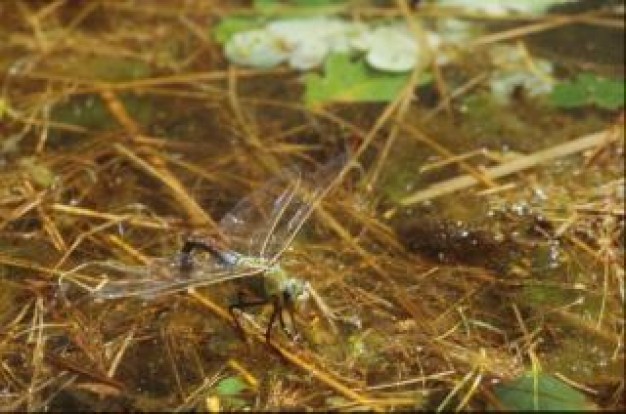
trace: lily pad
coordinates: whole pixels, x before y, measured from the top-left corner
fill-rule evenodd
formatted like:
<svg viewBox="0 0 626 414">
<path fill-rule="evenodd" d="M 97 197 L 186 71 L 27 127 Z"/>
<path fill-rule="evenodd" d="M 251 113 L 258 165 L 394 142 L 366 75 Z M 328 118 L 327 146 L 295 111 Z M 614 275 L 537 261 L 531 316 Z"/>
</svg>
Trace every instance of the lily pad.
<svg viewBox="0 0 626 414">
<path fill-rule="evenodd" d="M 221 396 L 231 396 L 236 395 L 240 393 L 244 390 L 248 388 L 247 384 L 237 377 L 229 377 L 224 379 L 219 382 L 216 388 L 217 393 Z"/>
<path fill-rule="evenodd" d="M 551 96 L 551 101 L 555 106 L 563 108 L 572 108 L 595 104 L 600 108 L 612 110 L 617 109 L 624 106 L 624 91 L 625 85 L 623 80 L 615 80 L 603 78 L 590 73 L 580 73 L 575 80 L 558 84 L 555 88 Z"/>
<path fill-rule="evenodd" d="M 241 397 L 241 393 L 249 388 L 245 382 L 238 377 L 229 377 L 222 380 L 217 384 L 216 389 L 217 396 L 220 398 L 221 403 L 226 409 L 241 410 L 246 406 L 246 401 Z"/>
<path fill-rule="evenodd" d="M 347 0 L 253 0 L 253 8 L 260 13 L 267 14 L 295 15 L 320 14 L 327 14 L 340 12 L 348 6 Z"/>
<path fill-rule="evenodd" d="M 583 394 L 556 378 L 547 374 L 540 373 L 535 376 L 532 372 L 528 372 L 519 378 L 511 382 L 496 387 L 495 394 L 499 401 L 500 409 L 516 411 L 583 411 L 595 408 L 593 404 Z"/>
<path fill-rule="evenodd" d="M 409 78 L 409 73 L 396 74 L 379 72 L 372 69 L 362 60 L 352 60 L 348 55 L 340 54 L 332 54 L 327 58 L 324 68 L 324 75 L 310 73 L 305 76 L 305 102 L 308 106 L 312 107 L 331 102 L 387 102 L 393 100 L 407 83 Z M 430 81 L 430 77 L 428 76 L 422 79 L 420 83 L 426 83 Z"/>
</svg>

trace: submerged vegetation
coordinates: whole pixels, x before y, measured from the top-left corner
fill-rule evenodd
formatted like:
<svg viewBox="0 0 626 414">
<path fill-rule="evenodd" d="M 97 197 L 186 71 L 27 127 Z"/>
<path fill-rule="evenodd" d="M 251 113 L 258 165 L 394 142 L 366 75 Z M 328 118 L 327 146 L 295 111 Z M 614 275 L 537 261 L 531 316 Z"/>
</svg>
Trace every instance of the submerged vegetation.
<svg viewBox="0 0 626 414">
<path fill-rule="evenodd" d="M 407 410 L 624 409 L 624 3 L 617 1 L 545 1 L 530 10 L 485 0 L 479 10 L 462 1 L 147 1 L 13 1 L 0 2 L 1 36 L 0 161 L 0 411 L 10 411 Z M 284 303 L 228 311 L 242 293 L 259 294 L 248 278 L 188 288 L 185 272 L 176 276 L 184 289 L 171 288 L 170 278 L 186 240 L 220 240 L 195 256 L 193 279 L 240 265 L 223 257 L 232 249 L 251 257 L 244 265 L 264 266 L 249 250 L 274 243 L 281 269 L 311 285 L 309 304 L 266 333 Z M 342 39 L 342 46 L 306 42 L 297 20 L 334 25 L 325 38 Z M 234 205 L 269 180 L 269 189 L 254 207 L 265 212 L 252 221 L 249 208 Z M 168 294 L 124 294 L 125 286 L 138 286 L 135 277 L 160 278 L 147 282 Z M 317 181 L 311 172 L 343 154 L 350 158 Z M 300 169 L 309 195 L 297 191 L 299 177 L 279 182 L 292 167 Z M 225 231 L 229 210 L 233 223 L 254 226 Z M 379 35 L 403 40 L 387 50 Z M 227 50 L 229 39 L 238 39 L 236 58 Z M 260 52 L 263 65 L 248 61 L 250 51 Z M 266 27 L 281 31 L 267 43 Z M 122 278 L 108 296 L 106 282 Z M 169 265 L 155 272 L 154 263 Z"/>
</svg>

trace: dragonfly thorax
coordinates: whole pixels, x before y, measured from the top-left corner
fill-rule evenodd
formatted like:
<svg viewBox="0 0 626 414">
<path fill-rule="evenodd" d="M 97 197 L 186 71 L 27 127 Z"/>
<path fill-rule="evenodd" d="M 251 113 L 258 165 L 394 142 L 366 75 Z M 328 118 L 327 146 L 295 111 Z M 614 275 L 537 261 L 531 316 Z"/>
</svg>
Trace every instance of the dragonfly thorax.
<svg viewBox="0 0 626 414">
<path fill-rule="evenodd" d="M 287 304 L 294 304 L 306 301 L 309 296 L 308 283 L 296 278 L 291 277 L 278 263 L 272 263 L 262 258 L 240 256 L 236 264 L 259 269 L 259 273 L 263 278 L 263 293 L 268 297 L 276 297 Z"/>
</svg>

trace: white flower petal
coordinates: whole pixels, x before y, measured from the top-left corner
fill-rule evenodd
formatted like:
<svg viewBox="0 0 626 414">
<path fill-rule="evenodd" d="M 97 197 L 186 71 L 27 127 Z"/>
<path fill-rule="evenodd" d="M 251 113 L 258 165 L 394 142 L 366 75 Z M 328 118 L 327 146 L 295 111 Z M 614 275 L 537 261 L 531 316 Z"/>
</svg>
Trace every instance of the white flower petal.
<svg viewBox="0 0 626 414">
<path fill-rule="evenodd" d="M 277 65 L 287 60 L 289 51 L 281 41 L 281 40 L 264 30 L 252 30 L 254 31 L 241 32 L 232 36 L 225 47 L 225 53 L 229 61 L 240 65 L 258 68 L 269 68 Z"/>
<path fill-rule="evenodd" d="M 385 71 L 394 72 L 403 72 L 411 70 L 418 63 L 418 51 L 417 44 L 405 27 L 398 25 L 393 26 L 386 26 L 380 27 L 374 30 L 366 41 L 369 45 L 369 50 L 366 56 L 366 60 L 373 68 Z"/>
<path fill-rule="evenodd" d="M 320 40 L 312 39 L 305 42 L 300 43 L 292 52 L 289 59 L 289 65 L 293 68 L 301 70 L 307 70 L 321 65 L 329 51 L 328 44 Z"/>
</svg>

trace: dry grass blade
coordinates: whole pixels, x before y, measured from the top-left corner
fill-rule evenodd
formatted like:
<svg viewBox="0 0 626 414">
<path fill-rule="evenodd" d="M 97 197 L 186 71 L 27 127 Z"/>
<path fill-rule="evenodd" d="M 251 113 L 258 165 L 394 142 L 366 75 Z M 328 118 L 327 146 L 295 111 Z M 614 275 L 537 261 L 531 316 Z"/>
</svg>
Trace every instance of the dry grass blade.
<svg viewBox="0 0 626 414">
<path fill-rule="evenodd" d="M 536 166 L 549 161 L 574 154 L 623 139 L 623 130 L 619 127 L 615 127 L 609 130 L 599 132 L 578 138 L 570 142 L 563 144 L 525 156 L 520 156 L 513 160 L 498 166 L 485 169 L 484 176 L 490 179 L 501 178 Z M 428 188 L 417 192 L 402 199 L 401 204 L 406 206 L 428 200 L 471 187 L 480 183 L 475 177 L 468 175 L 464 175 L 432 185 Z"/>
<path fill-rule="evenodd" d="M 189 194 L 185 191 L 184 187 L 178 180 L 166 167 L 160 156 L 149 147 L 144 145 L 143 148 L 147 153 L 150 160 L 149 164 L 131 151 L 120 144 L 115 144 L 115 149 L 122 155 L 126 157 L 140 168 L 165 184 L 166 188 L 170 190 L 175 199 L 179 201 L 182 207 L 187 213 L 192 224 L 199 226 L 209 225 L 215 228 L 217 225 L 207 212 L 203 210 Z M 130 136 L 129 139 L 131 143 L 135 137 L 139 135 L 139 128 L 135 122 L 131 118 L 121 103 L 110 90 L 103 90 L 101 94 L 109 109 L 113 113 L 120 124 L 124 126 Z"/>
</svg>

